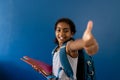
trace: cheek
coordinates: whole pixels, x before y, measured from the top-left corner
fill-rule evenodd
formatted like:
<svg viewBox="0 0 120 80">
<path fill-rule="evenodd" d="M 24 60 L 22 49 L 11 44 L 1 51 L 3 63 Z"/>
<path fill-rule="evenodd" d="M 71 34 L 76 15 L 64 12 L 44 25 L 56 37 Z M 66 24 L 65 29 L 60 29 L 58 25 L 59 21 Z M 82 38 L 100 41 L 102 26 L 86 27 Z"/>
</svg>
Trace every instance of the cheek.
<svg viewBox="0 0 120 80">
<path fill-rule="evenodd" d="M 55 30 L 55 36 L 57 34 Z"/>
<path fill-rule="evenodd" d="M 68 33 L 67 35 L 68 37 L 72 37 L 74 36 L 70 33 Z"/>
<path fill-rule="evenodd" d="M 57 37 L 58 35 L 59 34 L 55 32 L 55 36 Z"/>
<path fill-rule="evenodd" d="M 75 35 L 73 33 L 69 33 L 71 34 L 71 38 L 72 37 Z"/>
</svg>

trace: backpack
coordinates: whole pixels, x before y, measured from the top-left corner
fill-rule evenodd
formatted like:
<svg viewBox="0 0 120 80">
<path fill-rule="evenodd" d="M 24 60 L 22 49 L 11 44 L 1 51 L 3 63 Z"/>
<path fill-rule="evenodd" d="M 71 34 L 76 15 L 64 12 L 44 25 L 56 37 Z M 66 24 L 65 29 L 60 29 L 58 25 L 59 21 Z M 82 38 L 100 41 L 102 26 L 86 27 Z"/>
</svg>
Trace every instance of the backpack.
<svg viewBox="0 0 120 80">
<path fill-rule="evenodd" d="M 76 74 L 77 80 L 95 80 L 95 72 L 94 63 L 92 57 L 85 53 L 86 52 L 82 49 L 83 50 L 79 50 L 78 53 L 79 53 L 78 58 L 77 69 Z M 66 52 L 66 43 L 64 43 L 60 49 L 60 55 L 59 53 L 61 64 L 63 67 L 64 71 L 68 77 L 72 80 L 74 80 L 73 76 L 73 72 L 70 64 L 67 57 Z M 63 69 L 60 67 L 58 73 L 59 76 L 59 72 Z M 57 48 L 55 48 L 52 53 L 54 56 L 55 49 Z M 59 78 L 57 75 L 56 80 Z"/>
<path fill-rule="evenodd" d="M 90 57 L 88 54 L 87 55 L 83 49 L 81 50 L 79 50 L 78 53 L 79 53 L 78 57 L 77 70 L 76 74 L 77 80 L 96 80 L 95 75 L 95 71 L 94 62 L 91 55 Z"/>
</svg>

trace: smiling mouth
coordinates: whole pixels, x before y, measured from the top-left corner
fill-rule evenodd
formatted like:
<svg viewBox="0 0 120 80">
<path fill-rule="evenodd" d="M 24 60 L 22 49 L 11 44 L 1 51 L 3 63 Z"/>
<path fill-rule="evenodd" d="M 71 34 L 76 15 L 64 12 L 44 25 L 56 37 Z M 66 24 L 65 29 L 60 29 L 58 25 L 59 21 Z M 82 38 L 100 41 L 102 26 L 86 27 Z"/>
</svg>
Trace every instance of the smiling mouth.
<svg viewBox="0 0 120 80">
<path fill-rule="evenodd" d="M 65 40 L 65 37 L 58 37 L 58 39 L 62 41 Z"/>
<path fill-rule="evenodd" d="M 61 37 L 58 39 L 62 39 L 61 40 L 65 38 Z"/>
</svg>

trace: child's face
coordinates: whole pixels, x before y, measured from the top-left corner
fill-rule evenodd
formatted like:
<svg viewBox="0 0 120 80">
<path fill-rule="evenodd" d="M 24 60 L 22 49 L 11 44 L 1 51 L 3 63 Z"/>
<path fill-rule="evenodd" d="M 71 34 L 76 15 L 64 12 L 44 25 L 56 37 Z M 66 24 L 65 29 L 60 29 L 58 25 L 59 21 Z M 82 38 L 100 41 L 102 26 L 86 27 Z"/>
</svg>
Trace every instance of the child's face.
<svg viewBox="0 0 120 80">
<path fill-rule="evenodd" d="M 61 22 L 57 24 L 55 33 L 56 35 L 56 37 L 58 41 L 59 45 L 61 45 L 66 41 L 70 39 L 73 35 L 73 34 L 70 29 L 70 27 L 67 23 L 63 22 Z"/>
</svg>

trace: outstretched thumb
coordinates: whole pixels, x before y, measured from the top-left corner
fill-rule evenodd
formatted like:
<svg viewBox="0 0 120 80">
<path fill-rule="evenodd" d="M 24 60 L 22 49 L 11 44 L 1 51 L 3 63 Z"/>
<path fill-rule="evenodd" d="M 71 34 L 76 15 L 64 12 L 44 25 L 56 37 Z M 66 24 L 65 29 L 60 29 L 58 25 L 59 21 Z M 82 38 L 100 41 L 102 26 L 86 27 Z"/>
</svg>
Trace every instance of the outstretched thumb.
<svg viewBox="0 0 120 80">
<path fill-rule="evenodd" d="M 93 25 L 93 22 L 90 20 L 87 25 L 87 27 L 85 31 L 87 33 L 91 33 Z"/>
</svg>

